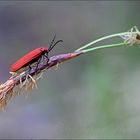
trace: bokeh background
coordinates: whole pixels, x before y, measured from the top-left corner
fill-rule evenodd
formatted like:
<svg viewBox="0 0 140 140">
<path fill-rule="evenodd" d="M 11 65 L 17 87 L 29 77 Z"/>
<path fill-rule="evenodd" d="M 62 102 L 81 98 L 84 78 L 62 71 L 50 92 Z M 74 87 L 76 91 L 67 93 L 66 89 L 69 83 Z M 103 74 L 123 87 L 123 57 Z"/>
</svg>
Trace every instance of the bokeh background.
<svg viewBox="0 0 140 140">
<path fill-rule="evenodd" d="M 103 49 L 86 54 L 64 63 L 60 65 L 58 69 L 53 68 L 46 72 L 43 77 L 38 83 L 39 88 L 34 90 L 27 98 L 23 95 L 17 97 L 9 103 L 4 112 L 0 112 L 0 138 L 41 138 L 94 138 L 140 138 L 140 62 L 140 47 L 136 46 L 128 47 L 123 47 Z M 64 39 L 63 43 L 57 45 L 50 55 L 51 56 L 62 53 L 71 52 L 95 39 L 111 34 L 119 32 L 123 32 L 128 30 L 135 25 L 140 29 L 139 11 L 140 5 L 140 1 L 78 1 L 74 2 L 70 1 L 67 2 L 63 1 L 21 1 L 23 2 L 17 1 L 0 1 L 0 79 L 1 83 L 6 81 L 10 77 L 9 70 L 10 65 L 26 53 L 40 46 L 49 45 L 55 33 L 56 33 L 58 39 Z"/>
</svg>

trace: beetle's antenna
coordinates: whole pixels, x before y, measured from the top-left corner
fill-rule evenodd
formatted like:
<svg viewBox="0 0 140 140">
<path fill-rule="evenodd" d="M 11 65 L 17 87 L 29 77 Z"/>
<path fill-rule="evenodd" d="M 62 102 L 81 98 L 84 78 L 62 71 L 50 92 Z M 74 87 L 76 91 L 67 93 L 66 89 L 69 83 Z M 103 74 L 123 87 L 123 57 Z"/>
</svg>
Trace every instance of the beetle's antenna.
<svg viewBox="0 0 140 140">
<path fill-rule="evenodd" d="M 55 34 L 52 41 L 51 42 L 49 48 L 51 48 L 53 44 L 56 37 L 56 34 Z"/>
<path fill-rule="evenodd" d="M 57 44 L 60 42 L 63 42 L 63 40 L 59 40 L 55 42 L 54 45 L 51 45 L 48 50 L 49 53 L 56 45 Z M 54 42 L 54 41 L 53 40 L 53 42 Z"/>
<path fill-rule="evenodd" d="M 56 34 L 55 34 L 52 41 L 51 41 L 48 51 L 49 53 L 56 45 L 57 44 L 60 42 L 63 42 L 63 40 L 59 40 L 54 43 L 56 36 Z"/>
</svg>

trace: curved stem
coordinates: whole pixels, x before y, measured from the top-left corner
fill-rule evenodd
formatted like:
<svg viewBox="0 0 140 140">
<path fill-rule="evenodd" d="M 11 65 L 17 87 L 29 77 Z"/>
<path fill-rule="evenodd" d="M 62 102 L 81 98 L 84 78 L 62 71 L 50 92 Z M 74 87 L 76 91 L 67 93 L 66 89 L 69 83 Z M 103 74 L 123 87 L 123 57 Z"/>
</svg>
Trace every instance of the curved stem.
<svg viewBox="0 0 140 140">
<path fill-rule="evenodd" d="M 125 45 L 127 44 L 123 42 L 124 43 L 119 43 L 107 45 L 104 45 L 91 48 L 89 49 L 83 50 L 81 51 L 85 53 L 88 52 L 93 51 L 99 49 L 108 48 L 120 46 Z"/>
<path fill-rule="evenodd" d="M 117 37 L 118 36 L 119 37 L 123 35 L 129 34 L 130 32 L 122 32 L 123 33 L 118 33 L 109 35 L 98 39 L 91 42 L 87 44 L 82 47 L 78 48 L 80 49 L 75 50 L 75 52 L 82 50 L 94 44 L 103 40 L 108 39 L 113 37 Z M 132 33 L 136 34 L 134 33 L 138 33 L 140 32 L 131 32 Z"/>
</svg>

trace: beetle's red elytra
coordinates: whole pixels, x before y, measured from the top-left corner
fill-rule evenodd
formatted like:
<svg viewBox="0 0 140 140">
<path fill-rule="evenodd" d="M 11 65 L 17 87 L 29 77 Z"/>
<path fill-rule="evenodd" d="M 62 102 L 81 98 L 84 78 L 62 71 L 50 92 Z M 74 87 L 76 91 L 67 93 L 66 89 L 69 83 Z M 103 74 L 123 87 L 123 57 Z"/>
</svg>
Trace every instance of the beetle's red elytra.
<svg viewBox="0 0 140 140">
<path fill-rule="evenodd" d="M 49 51 L 47 50 L 50 50 L 46 47 L 39 47 L 41 48 L 37 48 L 28 53 L 22 57 L 13 64 L 12 64 L 10 68 L 10 72 L 15 72 L 24 67 L 35 62 L 36 61 L 37 62 L 40 57 L 45 54 L 47 55 Z"/>
</svg>

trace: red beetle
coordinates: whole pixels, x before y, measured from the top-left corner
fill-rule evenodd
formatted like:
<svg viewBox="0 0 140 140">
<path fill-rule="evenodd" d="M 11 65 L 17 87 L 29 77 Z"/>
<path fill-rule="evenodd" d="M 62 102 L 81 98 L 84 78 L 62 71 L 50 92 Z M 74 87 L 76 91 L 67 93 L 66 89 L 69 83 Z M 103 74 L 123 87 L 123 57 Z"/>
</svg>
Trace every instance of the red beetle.
<svg viewBox="0 0 140 140">
<path fill-rule="evenodd" d="M 42 57 L 46 57 L 48 60 L 46 61 L 49 61 L 48 54 L 58 42 L 62 42 L 62 40 L 58 40 L 53 46 L 54 39 L 55 41 L 55 35 L 54 37 L 49 48 L 47 47 L 40 47 L 33 50 L 25 55 L 19 59 L 13 64 L 12 64 L 10 68 L 10 72 L 14 73 L 18 73 L 16 72 L 22 70 L 20 69 L 25 69 L 25 67 L 30 66 L 28 67 L 30 71 L 31 68 L 31 65 L 35 63 L 37 63 L 36 69 L 37 68 L 40 61 L 41 61 Z"/>
<path fill-rule="evenodd" d="M 33 50 L 25 55 L 19 59 L 13 64 L 12 65 L 10 68 L 10 72 L 15 72 L 22 68 L 32 64 L 35 62 L 37 62 L 42 55 L 44 55 L 47 56 L 48 55 L 48 52 L 49 49 L 46 47 L 47 48 L 40 47 L 42 48 L 37 48 L 34 50 Z M 47 54 L 47 55 L 46 55 L 44 54 Z"/>
</svg>

